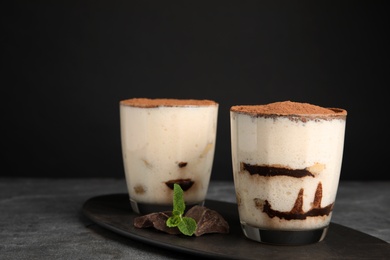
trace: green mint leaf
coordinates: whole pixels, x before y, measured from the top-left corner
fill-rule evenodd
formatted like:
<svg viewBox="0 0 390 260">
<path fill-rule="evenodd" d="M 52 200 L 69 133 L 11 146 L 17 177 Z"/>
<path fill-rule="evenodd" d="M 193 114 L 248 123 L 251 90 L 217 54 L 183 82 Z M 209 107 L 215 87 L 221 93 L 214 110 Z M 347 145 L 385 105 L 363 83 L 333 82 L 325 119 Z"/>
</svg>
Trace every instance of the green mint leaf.
<svg viewBox="0 0 390 260">
<path fill-rule="evenodd" d="M 197 226 L 197 225 L 196 221 L 192 218 L 187 217 L 183 217 L 183 216 L 185 209 L 184 193 L 180 185 L 175 183 L 174 185 L 173 196 L 173 207 L 172 216 L 167 219 L 166 224 L 169 227 L 178 227 L 179 231 L 185 235 L 190 236 L 192 236 L 196 230 Z"/>
<path fill-rule="evenodd" d="M 180 212 L 181 215 L 184 214 L 185 209 L 184 194 L 184 193 L 180 185 L 175 183 L 174 185 L 173 196 L 173 212 L 177 212 L 176 211 Z"/>
<path fill-rule="evenodd" d="M 187 217 L 183 217 L 181 222 L 179 223 L 178 228 L 184 235 L 191 236 L 193 235 L 196 229 L 197 223 L 196 225 L 196 221 L 192 218 Z"/>
<path fill-rule="evenodd" d="M 181 221 L 182 221 L 181 216 L 174 216 L 176 215 L 169 217 L 166 222 L 166 225 L 169 227 L 177 227 Z"/>
<path fill-rule="evenodd" d="M 182 215 L 182 212 L 177 210 L 173 210 L 172 213 L 173 216 L 178 216 Z"/>
</svg>

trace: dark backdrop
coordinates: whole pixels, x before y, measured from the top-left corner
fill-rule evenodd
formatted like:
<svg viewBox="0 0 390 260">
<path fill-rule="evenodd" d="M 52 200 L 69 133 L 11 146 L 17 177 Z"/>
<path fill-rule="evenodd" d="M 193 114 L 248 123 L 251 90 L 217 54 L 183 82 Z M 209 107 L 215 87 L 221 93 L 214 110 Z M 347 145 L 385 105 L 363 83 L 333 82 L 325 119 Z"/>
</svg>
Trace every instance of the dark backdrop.
<svg viewBox="0 0 390 260">
<path fill-rule="evenodd" d="M 119 100 L 133 97 L 158 97 L 212 99 L 220 103 L 217 142 L 212 180 L 232 180 L 230 141 L 229 107 L 238 104 L 257 104 L 287 100 L 306 102 L 328 107 L 340 107 L 348 110 L 342 179 L 355 180 L 390 179 L 386 169 L 388 164 L 387 96 L 383 92 L 389 85 L 388 40 L 388 11 L 382 1 L 131 1 L 10 1 L 2 10 L 1 24 L 2 28 L 2 128 L 3 168 L 0 175 L 12 177 L 124 177 L 121 154 L 119 124 Z"/>
</svg>

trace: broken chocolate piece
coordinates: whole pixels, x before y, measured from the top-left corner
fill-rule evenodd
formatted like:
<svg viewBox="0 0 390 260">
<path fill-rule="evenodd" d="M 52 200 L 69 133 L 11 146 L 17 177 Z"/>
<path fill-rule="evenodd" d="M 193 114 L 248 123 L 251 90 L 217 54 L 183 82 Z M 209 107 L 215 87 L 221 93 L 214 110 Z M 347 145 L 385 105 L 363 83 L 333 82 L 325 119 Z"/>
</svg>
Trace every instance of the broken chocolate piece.
<svg viewBox="0 0 390 260">
<path fill-rule="evenodd" d="M 197 227 L 195 232 L 195 236 L 200 236 L 207 233 L 229 233 L 229 225 L 226 221 L 217 211 L 209 209 L 203 206 L 194 206 L 186 212 L 185 216 L 193 218 L 197 222 Z"/>
<path fill-rule="evenodd" d="M 226 221 L 217 211 L 209 209 L 203 206 L 196 205 L 187 211 L 184 216 L 192 218 L 196 221 L 197 227 L 194 233 L 195 236 L 200 236 L 204 234 L 211 233 L 221 233 L 225 234 L 229 233 L 229 225 Z M 162 212 L 150 213 L 149 214 L 137 217 L 134 220 L 134 226 L 137 228 L 147 228 L 151 227 L 169 234 L 181 234 L 180 230 L 176 227 L 168 227 L 166 224 L 167 219 L 172 215 L 172 211 L 166 211 Z"/>
<path fill-rule="evenodd" d="M 172 216 L 172 212 L 170 211 L 167 211 L 163 212 L 151 213 L 149 214 L 137 217 L 134 220 L 134 226 L 137 228 L 146 228 L 153 227 L 158 230 L 162 231 L 169 234 L 180 234 L 179 228 L 175 227 L 168 227 L 166 224 L 167 219 L 171 216 Z"/>
</svg>

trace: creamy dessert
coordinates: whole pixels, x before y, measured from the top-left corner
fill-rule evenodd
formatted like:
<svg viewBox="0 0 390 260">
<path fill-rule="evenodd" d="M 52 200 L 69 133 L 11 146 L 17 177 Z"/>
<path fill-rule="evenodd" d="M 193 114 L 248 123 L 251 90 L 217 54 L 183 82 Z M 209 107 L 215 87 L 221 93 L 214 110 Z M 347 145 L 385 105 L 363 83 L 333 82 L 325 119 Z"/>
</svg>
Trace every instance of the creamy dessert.
<svg viewBox="0 0 390 260">
<path fill-rule="evenodd" d="M 254 229 L 263 230 L 295 231 L 308 230 L 325 230 L 319 239 L 323 239 L 330 221 L 337 191 L 342 162 L 345 130 L 347 111 L 339 108 L 326 108 L 306 103 L 286 101 L 260 105 L 252 105 L 234 106 L 230 108 L 231 120 L 231 136 L 233 171 L 234 181 L 240 219 L 244 232 L 247 236 L 258 241 L 263 240 Z"/>
<path fill-rule="evenodd" d="M 215 101 L 209 100 L 179 99 L 160 99 L 134 98 L 120 101 L 120 115 L 122 152 L 127 186 L 133 210 L 139 213 L 157 212 L 165 209 L 157 206 L 167 206 L 171 210 L 174 183 L 179 183 L 184 192 L 184 198 L 187 205 L 202 204 L 206 197 L 212 169 L 216 140 L 218 105 Z"/>
</svg>

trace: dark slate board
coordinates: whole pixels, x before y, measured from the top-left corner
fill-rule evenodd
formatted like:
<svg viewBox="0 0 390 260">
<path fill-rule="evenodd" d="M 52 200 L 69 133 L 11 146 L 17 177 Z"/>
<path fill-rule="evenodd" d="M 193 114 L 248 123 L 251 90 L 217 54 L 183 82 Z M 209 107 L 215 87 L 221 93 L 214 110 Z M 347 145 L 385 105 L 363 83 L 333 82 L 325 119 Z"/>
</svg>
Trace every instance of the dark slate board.
<svg viewBox="0 0 390 260">
<path fill-rule="evenodd" d="M 133 219 L 139 215 L 131 210 L 128 195 L 124 194 L 111 194 L 91 198 L 85 202 L 82 208 L 83 213 L 91 220 L 102 227 L 135 240 L 166 249 L 194 255 L 219 259 L 334 259 L 390 259 L 390 244 L 385 241 L 361 232 L 332 222 L 325 240 L 315 244 L 295 246 L 280 246 L 263 244 L 247 239 L 241 231 L 236 204 L 211 200 L 206 201 L 205 206 L 219 212 L 229 224 L 230 228 L 229 234 L 208 234 L 198 237 L 190 237 L 182 235 L 170 235 L 151 228 L 141 229 L 133 227 Z"/>
</svg>

